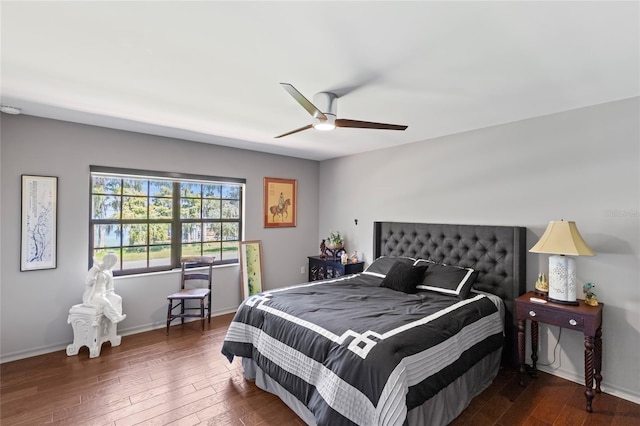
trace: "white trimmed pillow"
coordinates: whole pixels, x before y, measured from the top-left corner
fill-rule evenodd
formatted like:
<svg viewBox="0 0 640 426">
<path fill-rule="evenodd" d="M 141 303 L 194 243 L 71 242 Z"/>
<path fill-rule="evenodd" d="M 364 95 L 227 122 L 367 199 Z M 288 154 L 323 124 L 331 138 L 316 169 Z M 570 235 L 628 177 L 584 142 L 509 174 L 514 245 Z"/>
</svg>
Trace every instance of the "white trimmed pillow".
<svg viewBox="0 0 640 426">
<path fill-rule="evenodd" d="M 435 263 L 431 261 L 423 260 L 417 260 L 414 265 L 425 263 L 429 265 L 427 270 L 424 275 L 422 283 L 417 286 L 417 290 L 427 290 L 436 292 L 461 298 L 466 298 L 477 278 L 478 272 L 473 269 Z"/>
</svg>

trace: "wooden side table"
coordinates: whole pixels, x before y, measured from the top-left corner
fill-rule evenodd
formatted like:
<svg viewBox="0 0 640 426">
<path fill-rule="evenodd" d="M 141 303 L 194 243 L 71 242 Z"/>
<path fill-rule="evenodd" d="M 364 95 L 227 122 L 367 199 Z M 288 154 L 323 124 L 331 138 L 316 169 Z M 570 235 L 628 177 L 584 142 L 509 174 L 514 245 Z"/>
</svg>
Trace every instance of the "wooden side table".
<svg viewBox="0 0 640 426">
<path fill-rule="evenodd" d="M 602 341 L 602 313 L 603 307 L 601 303 L 595 307 L 587 305 L 581 299 L 578 306 L 559 304 L 551 302 L 543 303 L 532 302 L 530 298 L 547 299 L 532 292 L 528 292 L 516 299 L 516 317 L 518 324 L 518 347 L 520 370 L 520 384 L 524 386 L 524 377 L 526 369 L 525 358 L 525 334 L 526 320 L 531 320 L 532 376 L 536 377 L 537 368 L 538 328 L 538 322 L 583 332 L 585 345 L 585 386 L 586 408 L 587 412 L 592 413 L 592 401 L 594 397 L 594 379 L 595 381 L 595 393 L 601 393 Z"/>
</svg>

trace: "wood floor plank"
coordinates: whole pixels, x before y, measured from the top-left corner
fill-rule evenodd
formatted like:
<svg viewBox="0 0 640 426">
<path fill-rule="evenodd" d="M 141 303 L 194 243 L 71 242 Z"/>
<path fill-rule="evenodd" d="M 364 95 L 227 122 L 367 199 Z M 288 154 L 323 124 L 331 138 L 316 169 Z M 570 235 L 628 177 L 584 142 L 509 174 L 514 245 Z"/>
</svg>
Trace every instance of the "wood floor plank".
<svg viewBox="0 0 640 426">
<path fill-rule="evenodd" d="M 59 425 L 66 426 L 188 425 L 279 426 L 304 426 L 303 422 L 278 398 L 261 390 L 243 378 L 241 362 L 236 358 L 231 364 L 220 352 L 226 331 L 232 318 L 230 314 L 213 318 L 202 334 L 198 324 L 173 325 L 168 337 L 163 329 L 123 337 L 121 346 L 103 345 L 100 356 L 92 359 L 84 347 L 78 355 L 69 357 L 62 351 L 0 365 L 0 425 L 9 426 Z M 476 398 L 451 425 L 500 425 L 563 426 L 567 425 L 596 426 L 640 425 L 640 405 L 605 394 L 597 394 L 593 402 L 594 413 L 585 413 L 584 386 L 542 372 L 537 379 L 527 377 L 526 386 L 519 385 L 519 371 L 502 368 L 491 386 Z"/>
<path fill-rule="evenodd" d="M 194 401 L 198 401 L 207 397 L 214 395 L 215 391 L 211 387 L 199 390 L 195 390 L 191 385 L 188 387 L 184 387 L 185 392 L 173 392 L 153 398 L 131 406 L 131 411 L 137 411 L 134 413 L 129 413 L 115 422 L 117 426 L 131 426 L 139 423 L 148 421 L 159 416 L 167 415 L 177 409 Z M 172 418 L 171 421 L 177 420 L 177 418 Z M 142 408 L 146 409 L 140 410 Z"/>
</svg>

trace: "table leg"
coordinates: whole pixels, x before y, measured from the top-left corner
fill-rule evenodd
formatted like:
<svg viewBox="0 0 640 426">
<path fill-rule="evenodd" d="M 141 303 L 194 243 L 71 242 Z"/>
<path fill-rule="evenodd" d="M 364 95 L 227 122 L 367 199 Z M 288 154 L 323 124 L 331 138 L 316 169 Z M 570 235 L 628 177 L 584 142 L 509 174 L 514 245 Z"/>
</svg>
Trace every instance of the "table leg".
<svg viewBox="0 0 640 426">
<path fill-rule="evenodd" d="M 592 401 L 594 397 L 593 383 L 594 379 L 594 336 L 585 336 L 585 386 L 586 408 L 587 412 L 592 413 Z"/>
<path fill-rule="evenodd" d="M 596 332 L 595 341 L 595 351 L 594 355 L 595 361 L 595 384 L 597 393 L 601 393 L 601 385 L 602 377 L 601 373 L 602 363 L 602 331 L 599 327 Z"/>
<path fill-rule="evenodd" d="M 517 337 L 518 343 L 518 352 L 520 371 L 520 385 L 523 386 L 524 384 L 524 376 L 526 371 L 525 362 L 525 320 L 518 319 L 518 333 Z"/>
<path fill-rule="evenodd" d="M 532 371 L 531 375 L 535 378 L 537 377 L 538 343 L 538 321 L 531 321 L 531 337 L 532 353 L 531 357 L 532 361 Z"/>
</svg>

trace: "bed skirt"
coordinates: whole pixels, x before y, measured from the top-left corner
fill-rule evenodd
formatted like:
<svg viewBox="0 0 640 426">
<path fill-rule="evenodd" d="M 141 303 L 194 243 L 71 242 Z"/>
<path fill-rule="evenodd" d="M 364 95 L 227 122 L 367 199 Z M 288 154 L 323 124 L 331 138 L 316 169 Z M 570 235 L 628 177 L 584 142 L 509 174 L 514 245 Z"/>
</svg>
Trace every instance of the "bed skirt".
<svg viewBox="0 0 640 426">
<path fill-rule="evenodd" d="M 421 425 L 442 426 L 449 424 L 467 407 L 473 398 L 489 387 L 498 373 L 501 361 L 502 349 L 499 349 L 482 359 L 456 380 L 433 397 L 419 406 L 408 412 L 408 424 L 417 426 Z M 308 425 L 315 426 L 315 417 L 301 402 L 274 380 L 263 372 L 251 359 L 242 358 L 245 379 L 255 382 L 256 386 L 268 392 L 276 395 Z"/>
</svg>

